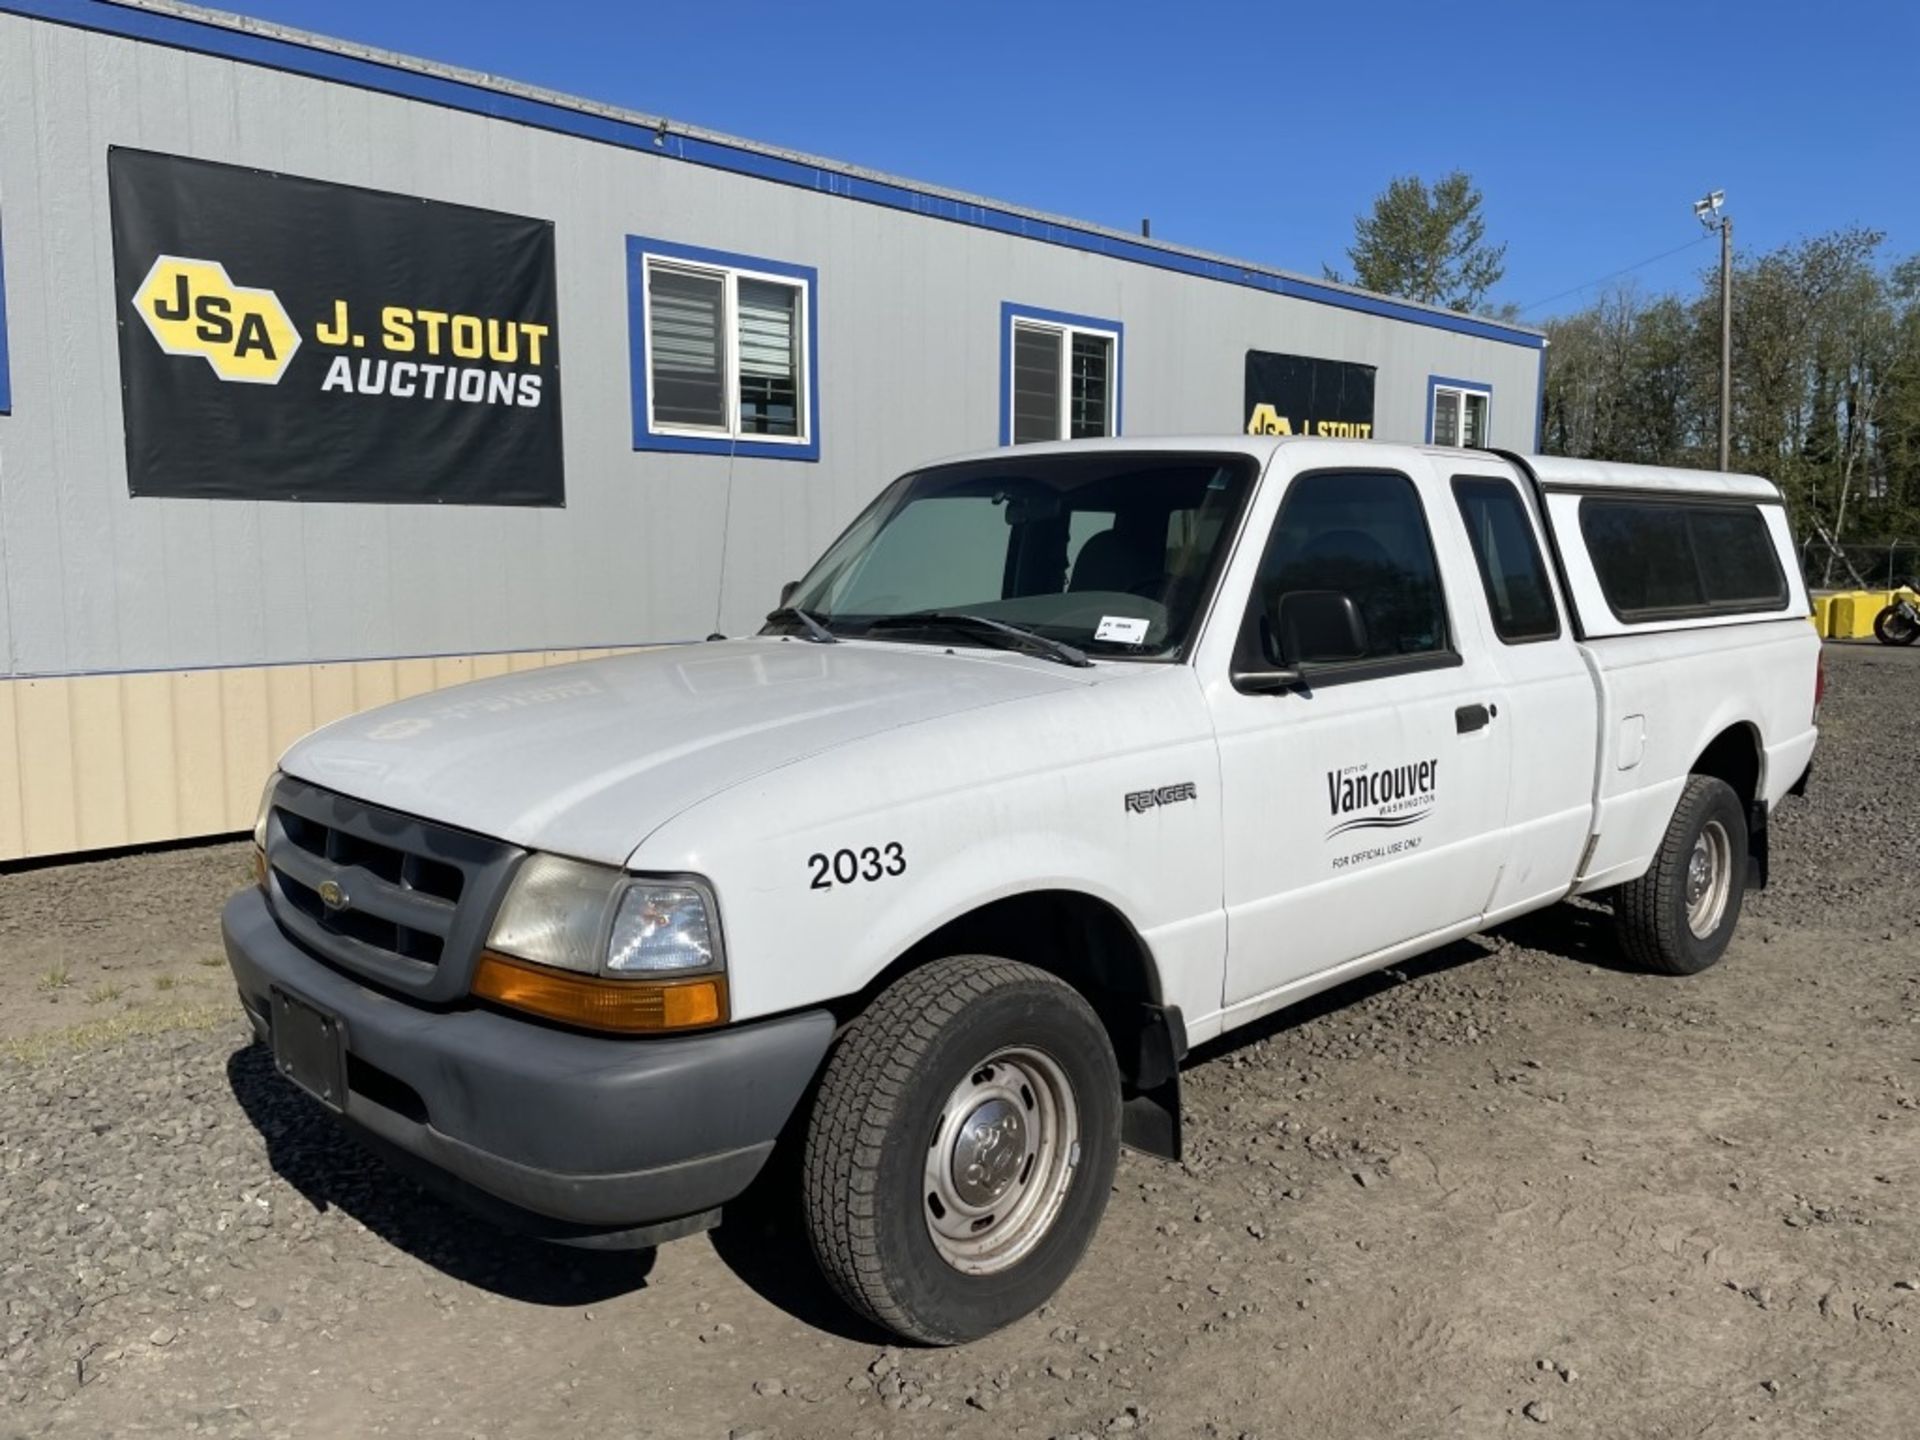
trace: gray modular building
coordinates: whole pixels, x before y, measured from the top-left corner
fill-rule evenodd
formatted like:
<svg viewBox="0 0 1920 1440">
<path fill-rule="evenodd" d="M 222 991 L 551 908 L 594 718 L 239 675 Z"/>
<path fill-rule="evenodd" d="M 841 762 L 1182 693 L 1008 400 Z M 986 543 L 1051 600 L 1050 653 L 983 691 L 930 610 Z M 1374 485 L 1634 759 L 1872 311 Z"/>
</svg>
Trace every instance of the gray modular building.
<svg viewBox="0 0 1920 1440">
<path fill-rule="evenodd" d="M 178 4 L 0 0 L 0 861 L 244 829 L 274 753 L 311 725 L 392 696 L 607 650 L 747 628 L 889 477 L 930 459 L 1010 440 L 1262 430 L 1533 448 L 1546 350 L 1538 332 L 1416 305 L 677 125 L 671 122 Z"/>
</svg>

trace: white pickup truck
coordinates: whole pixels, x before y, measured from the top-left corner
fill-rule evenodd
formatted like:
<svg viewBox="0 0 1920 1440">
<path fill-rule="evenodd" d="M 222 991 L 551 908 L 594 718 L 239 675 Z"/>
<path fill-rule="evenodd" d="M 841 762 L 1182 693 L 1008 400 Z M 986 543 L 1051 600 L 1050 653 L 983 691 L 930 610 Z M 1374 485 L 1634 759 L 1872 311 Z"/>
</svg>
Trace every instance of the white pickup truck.
<svg viewBox="0 0 1920 1440">
<path fill-rule="evenodd" d="M 404 1165 L 508 1225 L 584 1245 L 650 1244 L 714 1224 L 779 1147 L 792 1154 L 815 1258 L 849 1304 L 904 1337 L 947 1343 L 988 1333 L 1041 1303 L 1074 1269 L 1103 1214 L 1120 1144 L 1178 1156 L 1180 1062 L 1190 1048 L 1340 981 L 1573 895 L 1609 895 L 1626 955 L 1665 974 L 1699 972 L 1727 948 L 1749 880 L 1764 882 L 1769 813 L 1810 771 L 1820 653 L 1778 492 L 1758 478 L 1364 442 L 1236 437 L 1022 447 L 922 469 L 889 485 L 751 637 L 672 647 L 476 683 L 343 720 L 293 746 L 264 794 L 256 836 L 258 885 L 229 903 L 223 929 L 243 1003 L 280 1069 Z"/>
</svg>

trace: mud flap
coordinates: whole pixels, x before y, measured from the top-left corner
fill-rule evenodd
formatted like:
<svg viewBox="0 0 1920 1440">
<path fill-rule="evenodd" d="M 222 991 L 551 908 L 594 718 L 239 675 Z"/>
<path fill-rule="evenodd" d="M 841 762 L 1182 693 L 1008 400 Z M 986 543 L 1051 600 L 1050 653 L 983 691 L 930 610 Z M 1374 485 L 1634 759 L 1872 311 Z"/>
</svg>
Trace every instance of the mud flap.
<svg viewBox="0 0 1920 1440">
<path fill-rule="evenodd" d="M 1179 1080 L 1177 1073 L 1161 1086 L 1142 1092 L 1129 1089 L 1122 1106 L 1121 1123 L 1121 1142 L 1126 1147 L 1152 1156 L 1178 1162 L 1182 1157 L 1182 1141 Z"/>
<path fill-rule="evenodd" d="M 1160 1158 L 1176 1161 L 1182 1159 L 1182 1138 L 1179 1065 L 1187 1050 L 1184 1022 L 1178 1007 L 1140 1004 L 1130 1018 L 1135 1029 L 1135 1042 L 1119 1056 L 1126 1074 L 1121 1119 L 1121 1141 L 1126 1147 Z"/>
</svg>

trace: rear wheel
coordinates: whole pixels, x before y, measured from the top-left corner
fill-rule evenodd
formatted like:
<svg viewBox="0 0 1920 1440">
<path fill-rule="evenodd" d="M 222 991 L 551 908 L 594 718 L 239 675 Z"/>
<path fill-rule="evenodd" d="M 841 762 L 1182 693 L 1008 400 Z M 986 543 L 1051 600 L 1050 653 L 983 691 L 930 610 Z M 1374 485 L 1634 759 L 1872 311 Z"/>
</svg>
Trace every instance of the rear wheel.
<svg viewBox="0 0 1920 1440">
<path fill-rule="evenodd" d="M 1086 1001 L 1065 983 L 1030 966 L 992 957 L 964 956 L 935 961 L 891 985 L 844 1033 L 828 1065 L 810 1117 L 804 1159 L 808 1230 L 816 1258 L 831 1284 L 851 1308 L 904 1337 L 934 1344 L 967 1341 L 1004 1326 L 1042 1304 L 1072 1272 L 1104 1213 L 1118 1152 L 1119 1076 L 1107 1033 Z"/>
<path fill-rule="evenodd" d="M 1661 974 L 1692 975 L 1719 961 L 1730 940 L 1742 907 L 1748 861 L 1748 830 L 1740 798 L 1725 782 L 1711 776 L 1695 775 L 1689 777 L 1655 860 L 1643 876 L 1618 888 L 1614 895 L 1615 930 L 1623 952 L 1639 967 Z"/>
<path fill-rule="evenodd" d="M 1882 609 L 1876 617 L 1874 624 L 1874 634 L 1881 643 L 1892 646 L 1910 645 L 1920 638 L 1920 622 L 1916 622 L 1911 611 L 1900 604 L 1890 604 Z"/>
</svg>

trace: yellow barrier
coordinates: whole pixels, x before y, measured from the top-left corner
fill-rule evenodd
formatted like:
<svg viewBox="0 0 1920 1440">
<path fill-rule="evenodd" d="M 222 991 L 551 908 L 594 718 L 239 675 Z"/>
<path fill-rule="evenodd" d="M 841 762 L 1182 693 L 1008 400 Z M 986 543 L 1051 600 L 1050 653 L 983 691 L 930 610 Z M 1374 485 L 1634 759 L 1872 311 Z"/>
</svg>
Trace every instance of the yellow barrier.
<svg viewBox="0 0 1920 1440">
<path fill-rule="evenodd" d="M 1852 592 L 1835 598 L 1832 614 L 1831 638 L 1844 639 L 1866 638 L 1871 636 L 1873 618 L 1885 602 L 1866 592 Z"/>
<path fill-rule="evenodd" d="M 1864 639 L 1873 637 L 1875 617 L 1892 601 L 1895 594 L 1908 592 L 1858 590 L 1820 593 L 1812 596 L 1813 622 L 1822 637 L 1836 639 Z"/>
</svg>

